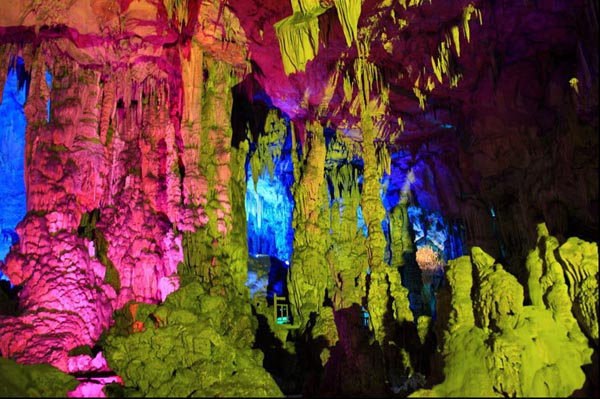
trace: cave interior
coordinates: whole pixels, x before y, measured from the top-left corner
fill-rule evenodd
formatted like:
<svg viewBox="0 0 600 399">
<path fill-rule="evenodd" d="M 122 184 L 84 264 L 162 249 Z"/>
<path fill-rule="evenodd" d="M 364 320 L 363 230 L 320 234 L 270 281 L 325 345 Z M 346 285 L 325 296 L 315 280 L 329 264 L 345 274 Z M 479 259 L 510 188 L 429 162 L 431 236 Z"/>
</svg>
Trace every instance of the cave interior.
<svg viewBox="0 0 600 399">
<path fill-rule="evenodd" d="M 598 1 L 590 0 L 20 0 L 0 5 L 0 265 L 0 396 L 137 397 L 285 396 L 402 397 L 598 397 L 598 160 Z"/>
</svg>

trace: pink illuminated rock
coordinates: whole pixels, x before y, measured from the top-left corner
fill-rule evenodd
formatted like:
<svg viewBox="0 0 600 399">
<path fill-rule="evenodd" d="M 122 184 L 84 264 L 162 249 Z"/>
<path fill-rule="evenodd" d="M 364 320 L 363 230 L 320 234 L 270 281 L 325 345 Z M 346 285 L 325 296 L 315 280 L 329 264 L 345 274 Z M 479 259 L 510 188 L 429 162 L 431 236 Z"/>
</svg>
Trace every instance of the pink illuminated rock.
<svg viewBox="0 0 600 399">
<path fill-rule="evenodd" d="M 68 360 L 68 373 L 87 372 L 105 372 L 110 371 L 105 359 L 102 354 L 102 352 L 98 352 L 94 358 L 88 355 L 71 356 Z"/>
<path fill-rule="evenodd" d="M 114 376 L 112 377 L 97 377 L 82 381 L 77 387 L 76 389 L 67 393 L 67 397 L 80 398 L 87 398 L 85 397 L 94 398 L 100 398 L 107 397 L 103 390 L 104 386 L 110 383 L 117 383 L 122 384 L 122 379 L 118 376 Z"/>
<path fill-rule="evenodd" d="M 36 4 L 16 2 L 9 12 L 0 15 L 0 36 L 3 40 L 14 26 L 43 35 L 39 45 L 28 42 L 19 48 L 1 45 L 0 60 L 8 62 L 11 56 L 21 55 L 32 77 L 25 112 L 28 123 L 25 166 L 28 214 L 16 229 L 21 239 L 7 257 L 3 271 L 20 290 L 19 316 L 0 316 L 0 353 L 21 363 L 49 363 L 67 372 L 107 371 L 102 357 L 68 356 L 69 350 L 82 345 L 94 346 L 102 332 L 110 328 L 113 312 L 131 300 L 158 304 L 180 287 L 176 268 L 183 261 L 182 230 L 192 231 L 207 224 L 208 217 L 200 202 L 208 197 L 209 186 L 203 171 L 183 170 L 182 159 L 189 159 L 190 165 L 198 162 L 199 153 L 189 148 L 192 140 L 198 141 L 199 128 L 182 137 L 182 121 L 178 109 L 183 106 L 181 95 L 190 82 L 182 81 L 182 59 L 190 58 L 185 45 L 179 49 L 180 35 L 194 36 L 198 49 L 201 82 L 203 57 L 245 68 L 245 39 L 235 15 L 216 1 L 182 7 L 178 12 L 186 12 L 188 27 L 175 15 L 168 15 L 162 3 L 149 1 L 77 0 L 68 4 L 58 1 Z M 222 219 L 230 214 L 228 184 L 230 177 L 228 152 L 219 155 L 218 198 L 224 200 L 223 210 L 216 216 Z M 230 114 L 215 106 L 221 119 L 227 120 Z M 60 33 L 43 36 L 58 24 Z M 52 88 L 46 83 L 46 71 L 52 75 Z M 225 222 L 219 220 L 220 232 L 226 234 Z M 236 41 L 224 42 L 229 34 L 236 35 Z M 87 394 L 98 391 L 86 385 Z M 202 102 L 201 92 L 192 100 Z M 50 122 L 47 113 L 48 102 L 51 106 Z"/>
<path fill-rule="evenodd" d="M 175 291 L 179 288 L 179 281 L 178 276 L 165 276 L 161 277 L 158 283 L 158 290 L 160 294 L 161 301 L 164 302 L 164 301 L 168 295 Z"/>
</svg>

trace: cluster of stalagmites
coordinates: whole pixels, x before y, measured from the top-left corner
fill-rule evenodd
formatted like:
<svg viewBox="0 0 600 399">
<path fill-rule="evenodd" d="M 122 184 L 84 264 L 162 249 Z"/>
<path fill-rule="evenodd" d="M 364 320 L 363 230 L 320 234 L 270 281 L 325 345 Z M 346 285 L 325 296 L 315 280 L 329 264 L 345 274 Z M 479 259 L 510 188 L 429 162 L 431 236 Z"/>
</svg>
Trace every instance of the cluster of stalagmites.
<svg viewBox="0 0 600 399">
<path fill-rule="evenodd" d="M 586 380 L 584 369 L 591 367 L 592 346 L 598 343 L 598 246 L 572 237 L 560 246 L 556 237 L 550 236 L 544 224 L 539 224 L 537 246 L 530 252 L 526 266 L 530 275 L 525 287 L 490 256 L 477 247 L 472 248 L 470 255 L 450 261 L 446 271 L 448 285 L 438 292 L 438 320 L 432 324 L 427 317 L 421 317 L 417 324 L 425 328 L 421 338 L 434 333 L 438 338 L 439 359 L 431 362 L 443 368 L 430 377 L 429 388 L 417 390 L 428 382 L 415 372 L 407 381 L 397 381 L 396 392 L 410 393 L 414 396 L 568 396 L 583 388 Z M 257 320 L 248 312 L 249 302 L 210 290 L 210 286 L 195 281 L 170 294 L 160 305 L 130 301 L 114 314 L 114 325 L 97 342 L 103 349 L 109 367 L 123 379 L 123 385 L 109 385 L 105 391 L 116 395 L 187 396 L 191 394 L 202 396 L 279 396 L 282 392 L 273 379 L 262 367 L 265 354 L 256 347 L 258 330 Z M 352 306 L 335 312 L 327 307 L 305 334 L 303 342 L 317 345 L 306 352 L 317 356 L 315 365 L 323 371 L 313 375 L 316 393 L 326 394 L 336 379 L 347 380 L 349 375 L 357 376 L 345 389 L 356 394 L 368 388 L 378 390 L 382 366 L 366 349 L 373 344 Z M 27 377 L 32 373 L 41 373 L 41 368 L 9 367 L 7 358 L 0 369 L 1 378 L 23 380 L 34 392 L 47 393 Z M 269 313 L 271 308 L 262 313 L 279 340 L 280 350 L 292 356 L 294 351 L 285 341 L 286 334 L 279 330 Z M 61 322 L 60 312 L 37 309 L 30 314 L 49 324 Z M 27 333 L 29 328 L 16 323 L 13 329 L 20 334 Z M 51 340 L 52 333 L 46 333 L 37 339 Z M 74 388 L 65 375 L 65 389 Z M 54 368 L 48 368 L 47 373 L 58 373 Z M 332 331 L 336 323 L 343 328 Z M 76 295 L 63 292 L 63 296 Z"/>
<path fill-rule="evenodd" d="M 430 389 L 416 392 L 414 396 L 548 396 L 569 396 L 585 386 L 586 380 L 585 368 L 598 368 L 592 365 L 592 353 L 598 339 L 598 245 L 572 237 L 560 246 L 556 238 L 549 235 L 545 224 L 539 224 L 537 247 L 530 251 L 526 265 L 529 276 L 525 289 L 518 281 L 490 256 L 477 247 L 472 248 L 470 257 L 465 256 L 449 262 L 447 273 L 449 288 L 439 293 L 439 324 L 435 329 L 441 341 L 444 381 Z"/>
</svg>

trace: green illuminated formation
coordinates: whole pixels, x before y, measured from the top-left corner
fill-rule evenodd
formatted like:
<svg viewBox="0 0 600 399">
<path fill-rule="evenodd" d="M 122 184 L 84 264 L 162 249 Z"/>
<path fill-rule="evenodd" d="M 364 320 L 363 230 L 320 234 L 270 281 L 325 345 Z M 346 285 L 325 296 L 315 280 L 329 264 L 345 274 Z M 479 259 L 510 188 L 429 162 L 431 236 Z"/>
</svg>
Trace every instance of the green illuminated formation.
<svg viewBox="0 0 600 399">
<path fill-rule="evenodd" d="M 597 345 L 599 340 L 598 307 L 600 302 L 599 298 L 598 281 L 598 248 L 597 243 L 592 243 L 584 241 L 576 237 L 571 237 L 563 244 L 558 249 L 560 258 L 562 259 L 570 297 L 573 303 L 573 312 L 583 331 Z"/>
<path fill-rule="evenodd" d="M 358 22 L 361 12 L 362 0 L 334 0 L 334 2 L 339 19 L 342 25 L 346 42 L 349 47 L 356 41 Z"/>
<path fill-rule="evenodd" d="M 246 140 L 241 142 L 239 148 L 231 146 L 230 162 L 231 166 L 231 175 L 229 196 L 231 205 L 232 225 L 228 238 L 230 244 L 228 247 L 229 261 L 229 269 L 233 285 L 238 292 L 245 298 L 249 298 L 249 289 L 246 285 L 248 270 L 248 257 L 247 222 L 245 204 L 245 195 L 241 194 L 246 192 L 246 180 L 245 165 L 249 147 L 248 141 Z"/>
<path fill-rule="evenodd" d="M 406 252 L 414 252 L 413 243 L 410 236 L 408 213 L 408 206 L 407 199 L 403 198 L 392 210 L 388 213 L 390 229 L 389 243 L 386 248 L 386 260 L 389 265 L 396 268 L 404 265 L 405 259 L 403 255 Z"/>
<path fill-rule="evenodd" d="M 333 243 L 326 254 L 328 271 L 332 277 L 333 287 L 328 287 L 335 310 L 347 308 L 355 304 L 361 304 L 366 294 L 366 272 L 367 274 L 365 239 L 362 230 L 358 228 L 358 215 L 361 195 L 358 185 L 358 181 L 361 171 L 354 165 L 346 161 L 353 150 L 348 150 L 342 134 L 338 133 L 329 145 L 328 160 L 331 164 L 327 169 L 327 175 L 331 180 L 335 191 L 332 195 L 334 200 L 331 209 L 331 239 Z"/>
<path fill-rule="evenodd" d="M 470 257 L 466 256 L 450 261 L 447 270 L 449 293 L 441 307 L 447 306 L 448 312 L 442 320 L 441 352 L 444 362 L 444 381 L 429 390 L 418 390 L 411 397 L 492 396 L 526 397 L 569 396 L 584 385 L 585 377 L 582 367 L 591 364 L 592 351 L 575 318 L 564 277 L 565 272 L 554 258 L 554 249 L 558 247 L 556 239 L 549 236 L 544 224 L 538 226 L 538 247 L 530 252 L 527 264 L 530 275 L 528 284 L 532 305 L 524 305 L 524 290 L 515 277 L 505 271 L 502 266 L 478 247 L 472 248 Z M 592 244 L 573 246 L 577 239 L 570 239 L 565 249 L 571 258 L 587 264 L 583 259 L 592 258 Z M 572 279 L 576 286 L 572 290 L 577 293 L 581 288 L 578 280 Z"/>
<path fill-rule="evenodd" d="M 385 261 L 386 239 L 381 228 L 385 215 L 385 210 L 379 196 L 380 180 L 385 173 L 390 173 L 390 158 L 386 147 L 380 140 L 383 133 L 377 121 L 386 111 L 387 103 L 386 88 L 383 84 L 377 67 L 367 61 L 369 50 L 369 40 L 358 42 L 358 57 L 354 63 L 360 108 L 360 123 L 363 139 L 361 156 L 364 162 L 364 180 L 361 201 L 361 206 L 365 223 L 368 229 L 368 236 L 366 240 L 367 260 L 371 274 L 367 298 L 367 305 L 376 341 L 392 352 L 391 357 L 401 356 L 404 368 L 411 369 L 411 365 L 406 355 L 405 348 L 399 347 L 392 341 L 388 342 L 385 332 L 391 328 L 387 324 L 392 320 L 399 323 L 412 322 L 414 318 L 409 308 L 408 291 L 402 284 L 398 268 L 388 268 Z M 386 323 L 384 317 L 391 302 L 394 316 Z M 363 35 L 369 37 L 369 32 L 363 31 Z"/>
<path fill-rule="evenodd" d="M 67 397 L 67 392 L 74 389 L 79 385 L 79 381 L 72 376 L 67 374 L 52 366 L 45 364 L 36 364 L 28 365 L 20 364 L 10 359 L 0 357 L 0 397 Z"/>
<path fill-rule="evenodd" d="M 115 325 L 104 338 L 104 353 L 110 367 L 123 378 L 123 388 L 114 384 L 104 389 L 118 396 L 186 397 L 191 396 L 208 397 L 220 396 L 231 397 L 276 397 L 283 396 L 275 381 L 262 367 L 263 353 L 257 349 L 250 349 L 255 338 L 256 321 L 249 312 L 249 305 L 240 300 L 228 300 L 220 293 L 212 294 L 203 288 L 200 283 L 193 282 L 168 296 L 164 303 L 157 305 L 131 302 L 115 313 Z"/>
<path fill-rule="evenodd" d="M 293 213 L 293 227 L 295 231 L 293 246 L 294 250 L 288 275 L 288 286 L 290 294 L 290 301 L 293 305 L 293 315 L 298 323 L 302 324 L 306 323 L 312 313 L 320 313 L 329 276 L 324 255 L 328 249 L 329 224 L 326 215 L 329 211 L 329 200 L 324 175 L 324 169 L 326 154 L 325 140 L 322 127 L 316 123 L 308 126 L 310 147 L 304 154 L 304 164 L 301 170 L 301 176 L 294 186 L 293 191 L 295 206 Z"/>
<path fill-rule="evenodd" d="M 309 11 L 295 11 L 292 15 L 278 22 L 274 25 L 279 43 L 285 72 L 287 75 L 299 71 L 304 71 L 307 62 L 313 59 L 318 54 L 319 44 L 319 27 L 318 16 L 326 10 L 319 6 L 317 1 L 316 7 Z"/>
<path fill-rule="evenodd" d="M 581 330 L 597 344 L 598 338 L 598 253 L 597 243 L 589 243 L 574 237 L 568 239 L 564 244 L 559 246 L 558 240 L 549 234 L 546 224 L 538 224 L 538 244 L 535 250 L 530 252 L 526 264 L 529 275 L 528 285 L 530 298 L 533 305 L 545 307 L 553 310 L 553 317 L 562 322 L 574 338 L 583 342 L 586 338 L 582 335 Z"/>
<path fill-rule="evenodd" d="M 182 285 L 198 279 L 215 291 L 225 290 L 227 295 L 244 293 L 248 290 L 244 285 L 247 278 L 247 244 L 245 236 L 245 207 L 239 200 L 244 198 L 245 188 L 245 178 L 241 176 L 245 162 L 239 157 L 245 157 L 247 144 L 239 149 L 231 149 L 232 130 L 230 121 L 232 104 L 230 90 L 239 80 L 230 64 L 215 60 L 192 41 L 190 57 L 181 56 L 185 66 L 184 70 L 195 83 L 185 93 L 193 106 L 183 108 L 187 118 L 181 132 L 187 142 L 184 157 L 186 175 L 183 180 L 185 197 L 184 204 L 191 213 L 198 213 L 205 223 L 192 231 L 184 231 L 182 241 L 185 260 L 179 269 Z M 232 208 L 238 211 L 232 214 Z"/>
<path fill-rule="evenodd" d="M 295 72 L 304 71 L 307 62 L 315 58 L 319 50 L 319 25 L 318 16 L 324 13 L 329 7 L 325 5 L 328 1 L 312 0 L 291 0 L 293 14 L 277 22 L 274 26 L 276 31 L 285 72 L 288 75 Z M 357 40 L 358 21 L 361 13 L 362 1 L 356 0 L 333 0 L 339 19 L 342 25 L 346 42 L 349 48 Z"/>
<path fill-rule="evenodd" d="M 598 28 L 583 17 L 589 1 L 570 7 L 542 4 L 525 8 L 508 2 L 407 0 L 162 0 L 158 1 L 18 0 L 8 13 L 0 13 L 0 60 L 16 69 L 28 99 L 12 111 L 26 118 L 23 171 L 26 215 L 18 224 L 0 228 L 10 251 L 1 266 L 0 305 L 0 396 L 58 396 L 90 394 L 74 377 L 113 373 L 117 381 L 103 388 L 108 397 L 307 397 L 318 396 L 477 397 L 580 396 L 597 390 L 599 330 L 598 245 L 570 235 L 592 236 L 597 183 L 590 160 L 597 150 L 597 136 L 588 127 L 597 124 L 594 57 L 584 37 Z M 0 164 L 13 164 L 12 144 L 5 146 L 2 130 Z M 0 125 L 12 141 L 12 121 Z M 0 88 L 11 81 L 0 72 Z M 25 366 L 36 361 L 59 366 Z"/>
<path fill-rule="evenodd" d="M 277 110 L 273 109 L 268 112 L 264 125 L 264 134 L 259 135 L 256 145 L 256 150 L 250 155 L 250 163 L 255 190 L 259 178 L 263 173 L 268 172 L 271 179 L 275 178 L 274 173 L 275 161 L 281 158 L 282 147 L 287 135 L 288 125 L 284 118 L 280 117 Z"/>
</svg>

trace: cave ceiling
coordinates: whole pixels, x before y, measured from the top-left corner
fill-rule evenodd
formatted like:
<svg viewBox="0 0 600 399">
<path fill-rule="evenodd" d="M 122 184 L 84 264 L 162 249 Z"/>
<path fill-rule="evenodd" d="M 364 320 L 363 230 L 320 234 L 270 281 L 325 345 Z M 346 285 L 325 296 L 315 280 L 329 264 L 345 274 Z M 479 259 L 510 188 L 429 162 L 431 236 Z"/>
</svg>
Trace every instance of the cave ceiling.
<svg viewBox="0 0 600 399">
<path fill-rule="evenodd" d="M 544 88 L 546 65 L 574 59 L 573 53 L 585 38 L 585 31 L 576 26 L 594 10 L 586 2 L 546 1 L 377 1 L 363 0 L 356 31 L 356 43 L 349 47 L 334 2 L 320 2 L 326 6 L 317 12 L 319 41 L 314 57 L 306 62 L 305 70 L 286 74 L 280 52 L 275 24 L 294 13 L 288 2 L 272 2 L 276 7 L 252 0 L 232 0 L 227 4 L 238 17 L 247 37 L 249 54 L 255 68 L 253 76 L 275 105 L 295 119 L 320 119 L 342 129 L 351 137 L 360 118 L 354 103 L 344 96 L 344 77 L 353 83 L 357 75 L 353 66 L 358 57 L 364 57 L 378 71 L 370 94 L 386 103 L 385 115 L 378 115 L 382 138 L 393 144 L 419 143 L 458 129 L 467 131 L 475 119 L 485 120 L 491 114 L 501 114 L 493 102 L 498 92 L 503 96 L 526 97 L 512 116 L 516 125 L 543 107 Z M 520 93 L 527 86 L 530 93 Z M 367 49 L 358 54 L 361 46 Z"/>
<path fill-rule="evenodd" d="M 555 173 L 561 164 L 577 159 L 596 159 L 597 141 L 577 126 L 598 127 L 598 42 L 597 3 L 589 0 L 442 1 L 436 0 L 271 0 L 215 0 L 195 1 L 165 0 L 111 0 L 31 1 L 21 0 L 0 12 L 0 40 L 11 45 L 2 55 L 6 61 L 17 51 L 30 66 L 37 51 L 73 60 L 78 66 L 118 76 L 117 98 L 131 100 L 136 87 L 152 80 L 170 82 L 170 110 L 172 118 L 186 119 L 181 94 L 195 83 L 184 81 L 191 73 L 184 71 L 194 46 L 213 58 L 231 64 L 239 82 L 235 88 L 249 98 L 250 112 L 275 106 L 293 121 L 299 141 L 305 141 L 308 122 L 317 121 L 323 126 L 340 132 L 358 143 L 362 142 L 361 117 L 367 111 L 374 120 L 376 140 L 386 144 L 391 154 L 409 153 L 423 158 L 423 147 L 438 158 L 429 161 L 431 173 L 447 176 L 458 189 L 453 192 L 431 192 L 432 197 L 449 198 L 480 191 L 488 193 L 492 203 L 520 196 L 523 171 L 534 171 L 540 155 L 554 142 L 569 141 L 570 154 L 555 149 L 538 173 Z M 574 180 L 570 174 L 580 174 L 591 193 L 598 183 L 590 170 L 571 169 L 545 191 L 565 202 L 573 202 L 565 182 Z M 588 199 L 598 197 L 592 193 L 570 210 L 587 223 L 597 218 Z M 567 130 L 579 131 L 574 137 L 560 138 Z M 538 195 L 533 188 L 527 195 L 535 202 Z M 533 183 L 540 180 L 535 172 L 529 180 Z M 246 120 L 232 127 L 243 129 Z M 401 159 L 409 168 L 415 162 Z M 450 214 L 457 207 L 447 203 Z"/>
<path fill-rule="evenodd" d="M 254 82 L 250 92 L 254 99 L 270 102 L 296 121 L 320 119 L 325 125 L 340 129 L 353 138 L 361 140 L 357 125 L 361 117 L 357 105 L 356 60 L 363 57 L 374 69 L 371 96 L 384 104 L 385 111 L 377 116 L 381 139 L 393 145 L 425 141 L 466 126 L 496 111 L 489 103 L 501 84 L 506 95 L 532 97 L 548 93 L 538 93 L 544 64 L 572 58 L 587 33 L 580 26 L 582 19 L 593 18 L 594 5 L 585 1 L 426 1 L 363 0 L 357 16 L 347 9 L 352 2 L 315 0 L 271 1 L 246 0 L 177 2 L 173 1 L 126 0 L 56 1 L 19 1 L 0 15 L 1 37 L 15 43 L 61 37 L 67 39 L 56 44 L 67 54 L 88 67 L 105 68 L 109 63 L 114 68 L 126 66 L 135 69 L 140 60 L 155 60 L 153 68 L 144 63 L 141 73 L 177 75 L 178 66 L 172 50 L 175 44 L 195 39 L 208 52 L 235 65 Z M 300 16 L 293 23 L 310 32 L 300 34 L 295 45 L 284 47 L 277 38 L 277 23 L 293 16 Z M 284 52 L 295 52 L 305 59 L 297 62 L 296 71 L 285 70 Z M 510 92 L 522 79 L 529 80 L 532 93 Z M 355 27 L 346 28 L 344 19 L 355 19 Z M 528 117 L 517 112 L 513 116 L 516 120 Z M 310 36 L 318 41 L 301 40 Z"/>
</svg>

